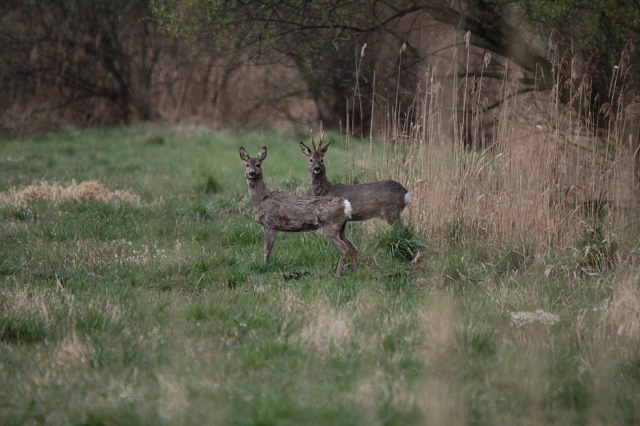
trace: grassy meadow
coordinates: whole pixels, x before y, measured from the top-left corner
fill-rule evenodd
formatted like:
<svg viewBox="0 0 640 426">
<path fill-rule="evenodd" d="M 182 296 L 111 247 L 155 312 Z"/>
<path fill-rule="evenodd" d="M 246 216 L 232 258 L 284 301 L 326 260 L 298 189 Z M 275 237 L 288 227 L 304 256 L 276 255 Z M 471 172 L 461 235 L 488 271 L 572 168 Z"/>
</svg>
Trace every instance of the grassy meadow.
<svg viewBox="0 0 640 426">
<path fill-rule="evenodd" d="M 391 229 L 381 222 L 349 223 L 346 234 L 359 249 L 358 272 L 334 276 L 339 253 L 317 233 L 278 234 L 269 265 L 262 265 L 262 229 L 254 220 L 238 149 L 243 145 L 252 156 L 265 144 L 269 154 L 263 165 L 268 186 L 292 192 L 308 191 L 307 162 L 297 143 L 309 141 L 306 133 L 231 131 L 212 132 L 195 127 L 139 127 L 68 131 L 0 141 L 0 423 L 7 425 L 49 424 L 96 425 L 415 425 L 459 425 L 640 424 L 640 245 L 637 222 L 597 212 L 591 227 L 551 227 L 551 212 L 539 223 L 524 215 L 531 204 L 513 201 L 517 214 L 540 229 L 539 234 L 507 215 L 495 190 L 491 215 L 473 215 L 468 200 L 478 200 L 476 184 L 522 186 L 524 182 L 511 180 L 494 152 L 466 156 L 441 144 L 392 145 L 334 135 L 326 160 L 330 181 L 383 178 L 388 172 L 412 190 L 413 201 L 405 216 L 406 229 Z M 388 146 L 421 160 L 409 167 Z M 501 238 L 481 237 L 493 232 Z"/>
</svg>

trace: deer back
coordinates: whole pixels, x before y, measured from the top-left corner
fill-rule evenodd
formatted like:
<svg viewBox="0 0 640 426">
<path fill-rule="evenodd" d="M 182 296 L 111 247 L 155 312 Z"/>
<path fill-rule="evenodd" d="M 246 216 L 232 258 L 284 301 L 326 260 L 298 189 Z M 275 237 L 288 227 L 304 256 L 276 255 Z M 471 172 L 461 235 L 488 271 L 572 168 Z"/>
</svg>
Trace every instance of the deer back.
<svg viewBox="0 0 640 426">
<path fill-rule="evenodd" d="M 299 196 L 275 191 L 271 191 L 256 208 L 256 220 L 265 227 L 281 231 L 300 232 L 315 230 L 327 227 L 333 227 L 339 230 L 348 219 L 351 211 L 351 204 L 343 198 L 307 196 Z"/>
<path fill-rule="evenodd" d="M 360 221 L 382 216 L 382 211 L 397 212 L 401 212 L 408 203 L 408 191 L 398 182 L 391 180 L 383 180 L 374 182 L 358 184 L 333 184 L 325 196 L 334 197 L 342 197 L 349 200 L 352 206 L 351 220 Z"/>
</svg>

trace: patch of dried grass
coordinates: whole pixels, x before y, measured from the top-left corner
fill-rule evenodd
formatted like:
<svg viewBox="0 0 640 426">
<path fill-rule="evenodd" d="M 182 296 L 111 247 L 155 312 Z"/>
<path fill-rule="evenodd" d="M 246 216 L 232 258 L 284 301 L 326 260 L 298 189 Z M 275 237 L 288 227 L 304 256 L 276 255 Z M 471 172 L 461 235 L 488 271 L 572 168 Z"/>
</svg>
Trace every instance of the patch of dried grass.
<svg viewBox="0 0 640 426">
<path fill-rule="evenodd" d="M 6 288 L 0 289 L 0 311 L 21 313 L 29 315 L 47 322 L 50 321 L 51 313 L 57 310 L 66 312 L 69 317 L 73 317 L 77 315 L 83 315 L 87 312 L 92 311 L 97 311 L 104 315 L 111 320 L 117 321 L 121 316 L 121 312 L 120 307 L 109 302 L 95 301 L 83 302 L 76 299 L 74 294 L 68 292 L 61 287 L 42 289 L 27 288 L 28 284 L 24 284 L 24 288 L 14 289 Z"/>
<path fill-rule="evenodd" d="M 373 413 L 380 405 L 388 404 L 401 410 L 407 410 L 419 406 L 424 424 L 439 424 L 456 425 L 468 423 L 466 411 L 459 408 L 467 404 L 461 380 L 461 361 L 455 347 L 455 335 L 461 325 L 458 320 L 452 303 L 445 298 L 429 308 L 418 313 L 421 326 L 415 329 L 415 337 L 424 342 L 419 349 L 411 353 L 422 361 L 424 366 L 429 372 L 426 379 L 412 384 L 410 378 L 403 374 L 389 373 L 380 368 L 375 368 L 358 381 L 356 389 L 356 399 Z M 403 323 L 410 321 L 410 316 L 401 314 L 384 319 L 381 327 L 390 330 Z M 380 337 L 372 336 L 362 346 L 367 351 L 379 351 Z"/>
<path fill-rule="evenodd" d="M 187 387 L 183 379 L 163 374 L 158 374 L 158 382 L 160 387 L 162 404 L 161 403 L 160 412 L 162 417 L 170 423 L 180 422 L 179 421 L 189 407 L 188 392 Z"/>
<path fill-rule="evenodd" d="M 66 186 L 57 183 L 51 184 L 45 181 L 19 189 L 11 188 L 7 191 L 0 193 L 0 204 L 4 204 L 19 207 L 25 207 L 30 201 L 43 200 L 51 203 L 74 202 L 88 201 L 105 202 L 123 201 L 135 204 L 140 204 L 140 198 L 132 190 L 121 190 L 111 191 L 104 185 L 96 181 L 84 181 L 77 185 L 74 179 L 72 183 Z"/>
<path fill-rule="evenodd" d="M 465 405 L 465 397 L 460 385 L 460 366 L 461 360 L 455 346 L 455 335 L 462 325 L 455 311 L 452 301 L 447 298 L 443 298 L 427 310 L 420 311 L 420 316 L 425 343 L 419 353 L 427 369 L 432 372 L 417 396 L 419 404 L 423 408 L 426 424 L 444 424 L 455 425 L 468 423 L 465 412 L 458 408 Z"/>
<path fill-rule="evenodd" d="M 311 320 L 302 330 L 299 337 L 299 341 L 310 349 L 315 350 L 321 353 L 326 353 L 333 348 L 344 348 L 352 339 L 354 332 L 354 327 L 353 320 L 346 313 L 338 311 L 324 304 L 318 303 L 310 307 Z"/>
<path fill-rule="evenodd" d="M 23 288 L 16 291 L 5 289 L 0 290 L 0 306 L 4 312 L 19 312 L 39 318 L 45 321 L 49 321 L 49 310 L 53 305 L 58 304 L 53 300 L 57 299 L 56 295 L 50 290 L 32 291 Z"/>
<path fill-rule="evenodd" d="M 602 324 L 609 330 L 613 332 L 619 337 L 625 337 L 637 340 L 640 336 L 640 290 L 639 286 L 640 272 L 634 272 L 622 277 L 613 284 L 613 294 L 609 305 L 603 311 L 603 319 Z"/>
<path fill-rule="evenodd" d="M 410 410 L 415 404 L 415 396 L 405 376 L 387 373 L 378 367 L 369 375 L 363 377 L 358 383 L 356 389 L 356 397 L 358 402 L 369 408 L 368 413 L 375 413 L 378 408 L 383 405 L 388 404 L 400 410 Z M 376 423 L 374 418 L 366 418 L 364 424 L 372 424 Z"/>
<path fill-rule="evenodd" d="M 72 334 L 64 338 L 56 350 L 53 356 L 53 363 L 55 367 L 80 368 L 87 368 L 89 361 L 87 354 L 88 350 L 86 346 L 78 337 L 74 332 Z"/>
</svg>

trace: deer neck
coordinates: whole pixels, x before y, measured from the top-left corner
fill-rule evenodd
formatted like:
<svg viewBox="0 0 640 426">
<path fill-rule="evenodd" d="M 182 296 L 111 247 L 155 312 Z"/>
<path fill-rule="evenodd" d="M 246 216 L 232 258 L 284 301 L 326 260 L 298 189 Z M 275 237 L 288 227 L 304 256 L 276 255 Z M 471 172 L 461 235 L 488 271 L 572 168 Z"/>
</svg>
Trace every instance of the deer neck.
<svg viewBox="0 0 640 426">
<path fill-rule="evenodd" d="M 312 174 L 312 191 L 314 195 L 319 196 L 323 196 L 327 194 L 330 190 L 333 185 L 328 181 L 325 173 L 320 173 L 318 174 Z"/>
<path fill-rule="evenodd" d="M 248 186 L 249 197 L 255 208 L 258 208 L 262 201 L 268 194 L 270 192 L 267 188 L 263 180 L 261 178 L 256 180 L 247 180 Z"/>
</svg>

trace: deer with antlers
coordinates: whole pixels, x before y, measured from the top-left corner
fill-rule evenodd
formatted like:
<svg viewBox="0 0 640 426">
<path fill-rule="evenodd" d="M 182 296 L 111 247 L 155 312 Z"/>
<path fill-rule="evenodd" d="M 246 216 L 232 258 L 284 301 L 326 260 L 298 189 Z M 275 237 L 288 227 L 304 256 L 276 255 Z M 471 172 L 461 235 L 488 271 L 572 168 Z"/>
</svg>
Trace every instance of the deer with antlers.
<svg viewBox="0 0 640 426">
<path fill-rule="evenodd" d="M 326 174 L 326 170 L 323 159 L 332 141 L 323 146 L 324 132 L 322 134 L 317 149 L 311 132 L 311 140 L 313 149 L 309 149 L 304 143 L 300 142 L 300 148 L 303 154 L 309 158 L 309 173 L 312 180 L 311 185 L 313 195 L 320 196 L 343 197 L 351 201 L 352 209 L 350 221 L 362 221 L 377 217 L 382 219 L 392 225 L 401 224 L 400 214 L 410 201 L 410 196 L 407 190 L 399 183 L 393 180 L 387 180 L 356 184 L 333 184 L 328 181 Z"/>
<path fill-rule="evenodd" d="M 340 277 L 348 254 L 351 255 L 351 271 L 356 272 L 357 254 L 357 248 L 345 237 L 345 225 L 351 214 L 352 208 L 350 201 L 342 197 L 301 196 L 267 189 L 263 179 L 263 173 L 261 165 L 267 154 L 266 146 L 262 148 L 254 159 L 241 147 L 239 151 L 241 159 L 245 162 L 249 197 L 254 207 L 256 221 L 263 227 L 265 237 L 264 244 L 264 264 L 268 262 L 272 248 L 275 242 L 277 231 L 294 232 L 301 232 L 317 230 L 339 251 L 340 257 L 336 273 Z"/>
</svg>

